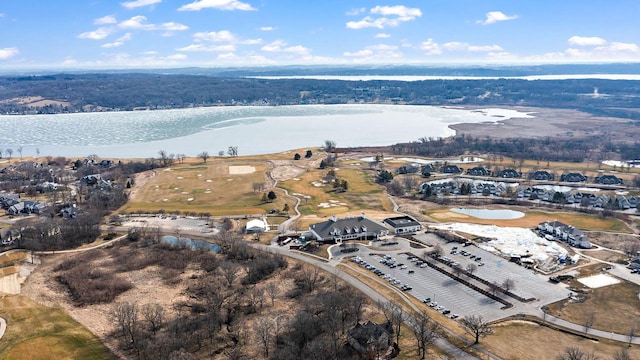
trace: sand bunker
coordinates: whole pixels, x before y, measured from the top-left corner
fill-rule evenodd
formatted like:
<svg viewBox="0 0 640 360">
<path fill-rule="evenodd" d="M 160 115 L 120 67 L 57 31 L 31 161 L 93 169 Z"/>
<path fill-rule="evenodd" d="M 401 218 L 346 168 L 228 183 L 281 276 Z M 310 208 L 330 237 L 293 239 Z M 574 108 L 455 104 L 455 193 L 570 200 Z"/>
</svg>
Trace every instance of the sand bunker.
<svg viewBox="0 0 640 360">
<path fill-rule="evenodd" d="M 255 167 L 251 166 L 229 166 L 229 174 L 232 175 L 250 174 L 256 171 Z"/>
<path fill-rule="evenodd" d="M 621 282 L 613 277 L 606 274 L 599 274 L 595 275 L 577 279 L 581 283 L 586 286 L 590 288 L 598 288 L 602 287 L 617 284 Z"/>
</svg>

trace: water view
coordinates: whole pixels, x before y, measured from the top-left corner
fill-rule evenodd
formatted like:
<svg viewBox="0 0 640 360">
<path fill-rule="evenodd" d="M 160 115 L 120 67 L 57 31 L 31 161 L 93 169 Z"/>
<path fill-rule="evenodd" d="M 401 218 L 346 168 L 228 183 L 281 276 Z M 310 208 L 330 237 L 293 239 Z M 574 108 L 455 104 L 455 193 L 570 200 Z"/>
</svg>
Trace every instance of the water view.
<svg viewBox="0 0 640 360">
<path fill-rule="evenodd" d="M 521 212 L 507 209 L 481 209 L 459 208 L 452 208 L 450 211 L 463 214 L 482 219 L 503 220 L 508 220 L 522 218 L 525 214 Z"/>
<path fill-rule="evenodd" d="M 40 115 L 0 115 L 0 149 L 14 149 L 14 156 L 18 155 L 16 149 L 22 146 L 23 156 L 36 156 L 38 149 L 41 156 L 84 156 L 95 154 L 101 157 L 141 158 L 158 157 L 158 150 L 191 156 L 206 150 L 212 155 L 227 150 L 229 146 L 237 146 L 239 155 L 267 154 L 299 148 L 321 146 L 325 140 L 334 140 L 339 147 L 379 146 L 418 140 L 422 137 L 447 137 L 456 133 L 448 125 L 463 123 L 493 122 L 510 118 L 534 116 L 513 110 L 497 109 L 470 110 L 429 106 L 379 105 L 300 105 L 296 106 L 261 106 L 219 107 L 142 111 Z"/>
</svg>

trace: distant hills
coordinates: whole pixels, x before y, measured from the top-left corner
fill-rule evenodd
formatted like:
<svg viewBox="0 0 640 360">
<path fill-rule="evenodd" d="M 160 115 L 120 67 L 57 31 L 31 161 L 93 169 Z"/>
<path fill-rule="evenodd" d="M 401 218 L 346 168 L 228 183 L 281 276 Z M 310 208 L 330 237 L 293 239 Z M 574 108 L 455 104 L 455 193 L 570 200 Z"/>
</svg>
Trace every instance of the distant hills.
<svg viewBox="0 0 640 360">
<path fill-rule="evenodd" d="M 593 114 L 634 119 L 640 119 L 640 81 L 591 79 L 547 80 L 500 79 L 504 77 L 543 75 L 598 74 L 640 74 L 640 63 L 623 64 L 538 65 L 502 67 L 480 66 L 441 67 L 431 66 L 373 66 L 365 67 L 331 66 L 305 66 L 242 68 L 195 68 L 138 70 L 134 72 L 118 70 L 95 72 L 73 72 L 5 75 L 0 78 L 0 114 L 48 113 L 179 108 L 199 106 L 278 105 L 308 104 L 376 103 L 427 105 L 508 106 L 524 106 L 579 109 Z M 253 77 L 270 76 L 315 76 L 456 76 L 495 77 L 499 79 L 468 79 L 411 81 L 373 80 L 262 79 Z"/>
</svg>

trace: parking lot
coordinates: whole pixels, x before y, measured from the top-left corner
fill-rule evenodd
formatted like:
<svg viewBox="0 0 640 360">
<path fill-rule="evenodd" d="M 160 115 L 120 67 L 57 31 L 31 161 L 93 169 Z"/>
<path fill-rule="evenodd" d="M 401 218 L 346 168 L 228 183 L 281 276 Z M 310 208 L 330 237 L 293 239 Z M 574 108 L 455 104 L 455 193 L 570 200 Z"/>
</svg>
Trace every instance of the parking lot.
<svg viewBox="0 0 640 360">
<path fill-rule="evenodd" d="M 526 307 L 539 307 L 545 304 L 566 298 L 569 291 L 561 284 L 554 284 L 548 281 L 548 277 L 510 262 L 504 258 L 473 246 L 463 247 L 459 244 L 453 243 L 448 244 L 431 234 L 420 234 L 428 236 L 428 241 L 437 241 L 443 249 L 443 255 L 458 263 L 465 269 L 470 262 L 476 264 L 477 268 L 474 274 L 488 281 L 500 284 L 506 279 L 511 279 L 515 283 L 512 292 L 522 297 L 538 299 L 530 303 L 522 303 L 513 298 L 502 296 L 515 307 L 502 311 L 502 304 L 425 265 L 416 265 L 416 259 L 409 259 L 409 253 L 420 256 L 425 249 L 411 248 L 405 240 L 399 239 L 400 246 L 391 251 L 373 250 L 363 246 L 359 246 L 360 251 L 344 256 L 348 259 L 359 258 L 355 264 L 368 272 L 402 291 L 422 301 L 428 299 L 432 306 L 442 312 L 447 310 L 448 316 L 455 314 L 461 316 L 479 314 L 490 321 L 521 312 Z M 458 252 L 451 255 L 451 249 L 455 246 L 469 253 L 466 257 Z M 443 263 L 438 266 L 447 268 Z M 482 260 L 476 261 L 477 256 Z"/>
</svg>

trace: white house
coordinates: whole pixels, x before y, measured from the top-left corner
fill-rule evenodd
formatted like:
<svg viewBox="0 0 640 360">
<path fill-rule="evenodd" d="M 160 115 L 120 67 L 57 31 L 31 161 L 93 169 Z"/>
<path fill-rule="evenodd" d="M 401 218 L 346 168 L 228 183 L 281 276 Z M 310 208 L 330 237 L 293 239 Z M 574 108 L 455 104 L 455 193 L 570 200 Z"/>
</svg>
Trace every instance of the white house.
<svg viewBox="0 0 640 360">
<path fill-rule="evenodd" d="M 269 225 L 264 217 L 263 219 L 256 219 L 248 221 L 245 228 L 245 233 L 259 233 L 269 231 Z"/>
</svg>

